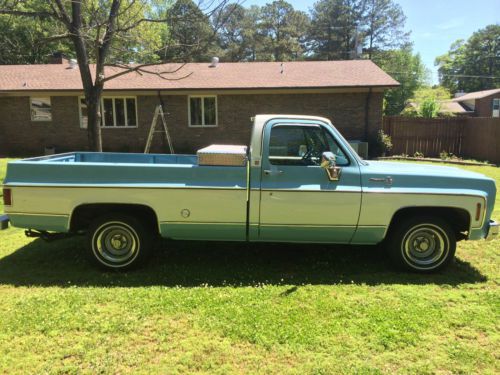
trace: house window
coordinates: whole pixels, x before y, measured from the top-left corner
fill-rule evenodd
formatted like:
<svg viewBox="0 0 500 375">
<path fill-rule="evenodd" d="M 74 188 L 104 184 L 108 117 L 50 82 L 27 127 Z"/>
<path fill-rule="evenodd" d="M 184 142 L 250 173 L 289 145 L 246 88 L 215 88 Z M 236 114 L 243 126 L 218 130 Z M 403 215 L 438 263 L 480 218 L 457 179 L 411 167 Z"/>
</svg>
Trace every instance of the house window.
<svg viewBox="0 0 500 375">
<path fill-rule="evenodd" d="M 50 97 L 31 97 L 30 101 L 31 117 L 31 121 L 52 121 L 51 105 L 51 101 Z"/>
<path fill-rule="evenodd" d="M 88 116 L 87 107 L 86 103 L 85 98 L 81 97 L 79 99 L 79 103 L 80 123 L 80 127 L 86 129 L 88 126 Z"/>
<path fill-rule="evenodd" d="M 493 102 L 492 109 L 493 107 L 492 113 L 492 117 L 500 117 L 500 98 L 495 98 L 494 100 L 493 98 Z"/>
<path fill-rule="evenodd" d="M 188 100 L 189 106 L 188 110 L 189 120 L 189 126 L 194 127 L 213 127 L 217 126 L 217 96 L 189 96 Z"/>
<path fill-rule="evenodd" d="M 137 127 L 137 102 L 136 97 L 104 97 L 101 101 L 101 127 Z M 81 128 L 87 128 L 88 124 L 88 112 L 85 98 L 79 97 L 80 123 Z"/>
</svg>

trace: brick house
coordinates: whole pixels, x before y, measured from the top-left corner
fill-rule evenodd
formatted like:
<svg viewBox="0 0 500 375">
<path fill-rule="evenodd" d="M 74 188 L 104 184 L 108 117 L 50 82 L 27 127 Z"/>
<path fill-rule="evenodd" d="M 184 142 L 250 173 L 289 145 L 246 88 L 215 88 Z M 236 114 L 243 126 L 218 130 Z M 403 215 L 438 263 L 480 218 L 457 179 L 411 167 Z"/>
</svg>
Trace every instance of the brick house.
<svg viewBox="0 0 500 375">
<path fill-rule="evenodd" d="M 166 117 L 176 153 L 192 153 L 197 149 L 213 143 L 247 144 L 250 136 L 252 117 L 260 113 L 283 113 L 317 115 L 330 118 L 347 139 L 365 140 L 381 129 L 383 92 L 399 84 L 369 60 L 339 61 L 225 63 L 213 64 L 203 63 L 190 63 L 179 69 L 179 64 L 168 64 L 147 68 L 155 72 L 170 71 L 165 80 L 154 74 L 128 73 L 106 83 L 102 104 L 103 122 L 102 126 L 103 148 L 107 151 L 143 152 L 155 108 L 162 100 L 165 106 Z M 57 152 L 87 149 L 86 111 L 78 67 L 64 59 L 59 64 L 0 66 L 0 155 L 12 154 L 17 155 L 42 154 L 46 147 L 54 147 Z M 166 150 L 158 136 L 153 145 L 153 151 Z M 106 76 L 116 73 L 120 68 L 107 68 Z"/>
<path fill-rule="evenodd" d="M 465 94 L 456 94 L 456 97 L 451 101 L 458 105 L 470 114 L 477 117 L 500 117 L 500 88 L 495 89 L 473 92 Z"/>
</svg>

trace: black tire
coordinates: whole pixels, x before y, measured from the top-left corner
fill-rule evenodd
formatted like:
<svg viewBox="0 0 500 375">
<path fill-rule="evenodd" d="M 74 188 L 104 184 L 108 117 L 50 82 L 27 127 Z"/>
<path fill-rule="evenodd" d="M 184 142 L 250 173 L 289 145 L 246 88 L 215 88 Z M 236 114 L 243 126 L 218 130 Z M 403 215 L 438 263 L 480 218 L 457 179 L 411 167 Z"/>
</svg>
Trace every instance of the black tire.
<svg viewBox="0 0 500 375">
<path fill-rule="evenodd" d="M 390 256 L 395 264 L 401 268 L 412 271 L 422 273 L 427 273 L 439 271 L 448 265 L 453 259 L 455 255 L 456 245 L 456 237 L 454 232 L 446 221 L 440 217 L 422 216 L 403 219 L 392 228 L 389 235 L 387 243 L 387 247 Z"/>
<path fill-rule="evenodd" d="M 118 270 L 128 270 L 136 267 L 144 262 L 148 257 L 151 251 L 153 234 L 139 219 L 125 214 L 110 214 L 100 217 L 92 222 L 87 233 L 87 253 L 92 262 L 102 268 Z"/>
</svg>

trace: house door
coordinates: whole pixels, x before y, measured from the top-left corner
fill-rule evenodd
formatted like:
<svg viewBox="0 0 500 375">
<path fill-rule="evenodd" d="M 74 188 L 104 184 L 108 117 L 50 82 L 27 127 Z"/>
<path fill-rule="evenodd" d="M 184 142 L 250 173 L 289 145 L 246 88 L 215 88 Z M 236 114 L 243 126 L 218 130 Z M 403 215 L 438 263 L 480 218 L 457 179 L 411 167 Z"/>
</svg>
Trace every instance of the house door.
<svg viewBox="0 0 500 375">
<path fill-rule="evenodd" d="M 361 202 L 360 171 L 356 161 L 350 159 L 336 140 L 330 128 L 324 124 L 302 122 L 298 123 L 268 123 L 264 131 L 264 141 L 261 177 L 261 195 L 259 229 L 259 241 L 311 242 L 348 243 L 356 230 Z M 343 168 L 339 181 L 330 181 L 324 169 L 319 166 L 322 152 L 331 150 L 337 157 L 337 165 Z"/>
</svg>

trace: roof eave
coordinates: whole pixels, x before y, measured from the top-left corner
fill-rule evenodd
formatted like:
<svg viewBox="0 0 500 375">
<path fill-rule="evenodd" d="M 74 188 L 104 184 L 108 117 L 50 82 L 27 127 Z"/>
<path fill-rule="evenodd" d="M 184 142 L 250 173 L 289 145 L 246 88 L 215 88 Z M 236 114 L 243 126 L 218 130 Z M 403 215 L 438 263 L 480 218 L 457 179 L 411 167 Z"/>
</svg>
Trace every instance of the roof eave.
<svg viewBox="0 0 500 375">
<path fill-rule="evenodd" d="M 179 88 L 152 87 L 148 88 L 141 87 L 131 88 L 106 88 L 103 90 L 109 92 L 118 91 L 160 91 L 164 92 L 201 91 L 215 90 L 218 91 L 231 91 L 235 90 L 242 91 L 249 91 L 282 90 L 316 90 L 353 89 L 368 89 L 372 88 L 383 89 L 390 89 L 400 87 L 399 83 L 395 84 L 369 85 L 350 85 L 328 86 L 291 86 L 255 87 L 225 87 L 221 88 L 215 87 L 201 87 Z M 26 88 L 28 89 L 6 90 L 0 90 L 0 94 L 5 93 L 43 92 L 82 92 L 84 88 L 62 88 L 58 89 L 48 88 Z"/>
</svg>

